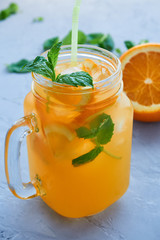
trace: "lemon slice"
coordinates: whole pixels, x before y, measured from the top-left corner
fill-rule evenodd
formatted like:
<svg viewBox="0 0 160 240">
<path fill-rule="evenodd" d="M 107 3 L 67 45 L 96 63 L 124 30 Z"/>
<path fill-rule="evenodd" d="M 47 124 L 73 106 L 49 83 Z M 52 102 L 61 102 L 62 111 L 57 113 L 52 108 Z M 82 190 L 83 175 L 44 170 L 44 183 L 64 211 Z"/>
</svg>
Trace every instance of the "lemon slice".
<svg viewBox="0 0 160 240">
<path fill-rule="evenodd" d="M 61 124 L 55 123 L 51 125 L 47 125 L 44 130 L 46 135 L 49 136 L 47 135 L 53 134 L 55 133 L 63 136 L 67 138 L 67 140 L 71 141 L 75 138 L 75 134 L 67 127 Z"/>
</svg>

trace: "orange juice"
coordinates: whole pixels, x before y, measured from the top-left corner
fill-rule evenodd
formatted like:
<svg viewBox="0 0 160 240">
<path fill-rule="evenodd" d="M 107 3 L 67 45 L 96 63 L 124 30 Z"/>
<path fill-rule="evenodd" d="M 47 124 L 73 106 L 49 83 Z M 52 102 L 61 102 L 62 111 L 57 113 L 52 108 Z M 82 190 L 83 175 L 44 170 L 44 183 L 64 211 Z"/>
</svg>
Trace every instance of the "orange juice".
<svg viewBox="0 0 160 240">
<path fill-rule="evenodd" d="M 78 62 L 75 67 L 70 64 L 70 47 L 63 47 L 59 58 L 59 62 L 56 68 L 56 73 L 68 73 L 81 70 L 88 72 L 93 77 L 94 83 L 94 89 L 88 88 L 67 86 L 53 83 L 47 79 L 32 73 L 33 79 L 32 90 L 26 97 L 24 103 L 24 113 L 27 115 L 34 113 L 37 120 L 37 125 L 38 131 L 34 132 L 27 137 L 28 155 L 31 180 L 37 190 L 39 196 L 53 209 L 61 215 L 74 218 L 92 215 L 101 211 L 116 201 L 124 194 L 128 187 L 129 183 L 131 149 L 133 110 L 130 101 L 122 91 L 122 82 L 120 64 L 119 60 L 111 53 L 105 50 L 96 47 L 84 46 L 79 46 L 78 53 Z M 98 146 L 95 138 L 82 138 L 77 135 L 78 129 L 86 128 L 89 129 L 94 121 L 103 116 L 109 116 L 114 125 L 114 130 L 110 140 L 105 144 Z M 78 165 L 73 164 L 75 159 L 93 150 L 96 147 L 102 150 L 95 158 Z"/>
</svg>

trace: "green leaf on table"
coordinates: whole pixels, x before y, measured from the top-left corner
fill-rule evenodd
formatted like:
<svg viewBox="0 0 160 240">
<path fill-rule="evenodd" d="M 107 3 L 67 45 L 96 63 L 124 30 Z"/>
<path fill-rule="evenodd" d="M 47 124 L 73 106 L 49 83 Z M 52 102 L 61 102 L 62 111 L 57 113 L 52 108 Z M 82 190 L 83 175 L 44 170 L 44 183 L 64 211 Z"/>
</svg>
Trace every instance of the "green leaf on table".
<svg viewBox="0 0 160 240">
<path fill-rule="evenodd" d="M 59 74 L 56 79 L 56 82 L 63 84 L 71 85 L 76 87 L 81 86 L 89 86 L 93 88 L 93 80 L 91 76 L 86 72 L 82 71 L 78 72 L 76 72 L 69 74 L 67 74 L 63 75 Z"/>
<path fill-rule="evenodd" d="M 135 46 L 135 43 L 131 41 L 127 41 L 129 40 L 125 41 L 124 42 L 124 43 L 127 49 L 129 49 Z"/>
<path fill-rule="evenodd" d="M 98 45 L 101 41 L 102 37 L 104 37 L 104 34 L 100 33 L 90 33 L 92 34 L 88 34 L 87 37 L 87 43 L 92 44 L 97 44 Z"/>
<path fill-rule="evenodd" d="M 19 9 L 17 4 L 15 3 L 11 3 L 9 6 L 9 8 L 10 14 L 14 14 L 18 12 Z"/>
<path fill-rule="evenodd" d="M 94 148 L 94 149 L 87 153 L 83 155 L 82 155 L 79 157 L 72 160 L 72 166 L 73 164 L 76 168 L 77 167 L 84 164 L 88 163 L 92 161 L 102 152 L 104 148 L 102 146 L 98 146 Z"/>
<path fill-rule="evenodd" d="M 120 48 L 116 48 L 115 51 L 118 55 L 119 56 L 123 55 L 122 54 L 122 52 Z"/>
<path fill-rule="evenodd" d="M 53 38 L 48 39 L 44 42 L 43 47 L 43 48 L 45 51 L 51 48 L 53 45 L 58 43 L 59 41 L 59 37 L 55 37 Z"/>
<path fill-rule="evenodd" d="M 87 37 L 84 32 L 83 32 L 79 30 L 78 31 L 78 44 L 82 44 L 86 43 Z M 70 45 L 71 44 L 72 36 L 72 31 L 71 31 L 63 38 L 62 43 L 63 41 L 63 45 Z"/>
<path fill-rule="evenodd" d="M 149 40 L 145 39 L 143 39 L 138 43 L 141 44 L 149 43 Z"/>
<path fill-rule="evenodd" d="M 33 19 L 33 22 L 40 22 L 44 21 L 44 18 L 42 17 L 37 17 Z"/>
<path fill-rule="evenodd" d="M 16 73 L 26 73 L 30 71 L 23 69 L 22 68 L 23 66 L 27 64 L 31 64 L 29 63 L 33 62 L 25 59 L 23 59 L 19 61 L 18 62 L 7 65 L 7 69 L 9 72 Z"/>
<path fill-rule="evenodd" d="M 53 79 L 53 74 L 52 67 L 51 63 L 46 60 L 43 56 L 38 56 L 30 63 L 25 65 L 22 69 L 24 72 L 24 70 L 29 72 L 33 72 L 44 76 L 48 78 Z"/>
<path fill-rule="evenodd" d="M 110 34 L 106 34 L 108 35 L 104 35 L 101 39 L 98 45 L 102 48 L 107 49 L 105 50 L 113 51 L 114 47 L 114 43 L 113 39 Z"/>
<path fill-rule="evenodd" d="M 10 15 L 10 13 L 8 9 L 0 11 L 0 20 L 3 20 L 9 17 Z"/>
<path fill-rule="evenodd" d="M 12 14 L 16 14 L 18 12 L 18 8 L 19 9 L 17 4 L 15 3 L 11 3 L 8 8 L 5 9 L 0 11 L 0 20 L 3 20 L 7 18 Z"/>
</svg>

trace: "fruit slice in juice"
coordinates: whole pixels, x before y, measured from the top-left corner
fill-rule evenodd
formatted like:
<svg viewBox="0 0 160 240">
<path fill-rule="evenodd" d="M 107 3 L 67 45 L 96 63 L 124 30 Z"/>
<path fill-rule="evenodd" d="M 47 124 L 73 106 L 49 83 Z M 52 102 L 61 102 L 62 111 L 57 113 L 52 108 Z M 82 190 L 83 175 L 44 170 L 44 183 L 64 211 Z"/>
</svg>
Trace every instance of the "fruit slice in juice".
<svg viewBox="0 0 160 240">
<path fill-rule="evenodd" d="M 46 126 L 44 130 L 48 144 L 52 152 L 54 159 L 64 160 L 69 160 L 68 163 L 71 164 L 71 162 L 70 160 L 75 158 L 82 154 L 83 152 L 85 153 L 90 149 L 93 147 L 93 143 L 89 140 L 79 139 L 76 135 L 75 131 L 68 126 L 63 125 L 58 123 L 54 123 L 54 124 Z"/>
<path fill-rule="evenodd" d="M 47 125 L 44 130 L 45 130 L 45 134 L 48 136 L 51 133 L 53 133 L 61 135 L 67 139 L 68 141 L 72 141 L 74 139 L 75 135 L 73 131 L 66 126 L 63 125 L 58 123 L 54 123 L 51 125 Z"/>
</svg>

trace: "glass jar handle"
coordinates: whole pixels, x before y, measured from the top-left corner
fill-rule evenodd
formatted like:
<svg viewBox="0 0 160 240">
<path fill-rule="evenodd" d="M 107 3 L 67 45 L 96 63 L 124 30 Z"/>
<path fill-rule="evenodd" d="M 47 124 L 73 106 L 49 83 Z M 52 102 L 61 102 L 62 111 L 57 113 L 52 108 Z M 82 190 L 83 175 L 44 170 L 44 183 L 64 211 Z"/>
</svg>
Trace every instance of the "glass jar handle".
<svg viewBox="0 0 160 240">
<path fill-rule="evenodd" d="M 31 182 L 25 183 L 22 182 L 22 180 L 20 170 L 20 161 L 21 147 L 23 139 L 34 132 L 38 132 L 37 123 L 37 122 L 36 118 L 34 114 L 30 114 L 30 115 L 24 117 L 18 120 L 8 131 L 6 136 L 5 147 L 5 168 L 6 176 L 9 188 L 14 195 L 19 198 L 23 199 L 27 199 L 32 198 L 38 196 L 38 192 L 37 192 L 35 187 L 34 186 Z"/>
</svg>

